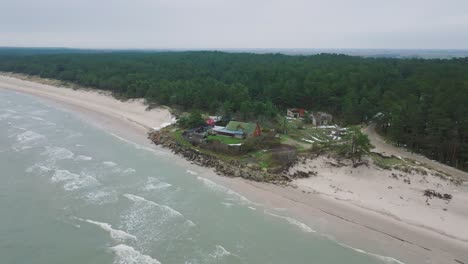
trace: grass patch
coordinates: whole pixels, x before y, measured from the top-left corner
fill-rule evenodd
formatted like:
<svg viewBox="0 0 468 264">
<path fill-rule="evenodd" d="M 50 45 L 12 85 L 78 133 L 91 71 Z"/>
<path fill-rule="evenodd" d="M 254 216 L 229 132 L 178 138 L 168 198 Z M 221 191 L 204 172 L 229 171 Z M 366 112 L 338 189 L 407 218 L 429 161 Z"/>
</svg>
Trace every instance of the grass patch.
<svg viewBox="0 0 468 264">
<path fill-rule="evenodd" d="M 408 163 L 405 161 L 397 158 L 391 157 L 383 157 L 379 155 L 374 153 L 370 153 L 369 155 L 377 166 L 383 169 L 386 169 L 389 170 L 393 168 L 391 167 L 405 165 Z"/>
<path fill-rule="evenodd" d="M 214 140 L 219 141 L 225 144 L 240 144 L 245 142 L 245 140 L 243 139 L 218 135 L 211 135 L 206 138 L 209 140 Z"/>
</svg>

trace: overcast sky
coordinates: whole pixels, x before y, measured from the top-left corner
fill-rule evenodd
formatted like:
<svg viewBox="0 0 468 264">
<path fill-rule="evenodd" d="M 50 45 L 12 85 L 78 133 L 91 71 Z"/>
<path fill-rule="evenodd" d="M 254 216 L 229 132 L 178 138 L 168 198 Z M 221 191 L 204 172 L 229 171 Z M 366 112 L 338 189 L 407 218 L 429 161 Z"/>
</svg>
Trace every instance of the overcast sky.
<svg viewBox="0 0 468 264">
<path fill-rule="evenodd" d="M 265 48 L 412 48 L 468 49 L 468 0 L 191 0 L 0 0 L 0 46 L 34 46 L 92 48 L 170 48 L 186 49 Z"/>
</svg>

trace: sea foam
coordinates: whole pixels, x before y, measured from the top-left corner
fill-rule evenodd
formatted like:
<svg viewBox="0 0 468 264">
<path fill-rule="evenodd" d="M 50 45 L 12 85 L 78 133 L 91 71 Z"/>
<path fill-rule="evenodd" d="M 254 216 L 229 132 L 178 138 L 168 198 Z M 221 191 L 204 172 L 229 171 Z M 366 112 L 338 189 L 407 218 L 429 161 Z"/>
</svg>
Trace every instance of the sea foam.
<svg viewBox="0 0 468 264">
<path fill-rule="evenodd" d="M 360 249 L 352 247 L 342 243 L 336 242 L 338 244 L 343 247 L 353 250 L 360 253 L 374 257 L 385 262 L 386 263 L 405 264 L 405 263 L 398 260 L 394 258 L 380 255 L 372 253 L 370 253 Z"/>
<path fill-rule="evenodd" d="M 99 226 L 99 227 L 108 232 L 113 240 L 122 242 L 126 240 L 137 240 L 136 236 L 127 233 L 121 230 L 113 229 L 111 225 L 107 223 L 99 222 L 87 219 L 86 218 L 85 222 Z"/>
<path fill-rule="evenodd" d="M 297 220 L 292 218 L 279 215 L 266 211 L 265 212 L 266 214 L 279 218 L 286 220 L 287 222 L 300 228 L 303 232 L 310 233 L 315 233 L 316 231 L 311 228 L 307 225 Z"/>
<path fill-rule="evenodd" d="M 161 205 L 155 202 L 147 200 L 144 198 L 136 195 L 130 194 L 124 194 L 124 197 L 136 203 L 145 203 L 150 205 L 155 206 L 164 210 L 170 214 L 172 216 L 174 216 L 183 217 L 183 215 L 181 213 L 170 207 L 165 205 Z"/>
<path fill-rule="evenodd" d="M 198 175 L 198 173 L 194 171 L 190 170 L 186 170 L 186 173 L 193 175 Z"/>
<path fill-rule="evenodd" d="M 132 247 L 131 247 L 127 245 L 121 244 L 110 248 L 114 251 L 115 255 L 116 253 L 116 258 L 114 262 L 114 264 L 161 264 L 158 260 L 154 259 L 147 255 L 145 255 L 136 250 Z"/>
<path fill-rule="evenodd" d="M 255 203 L 247 199 L 247 198 L 236 192 L 223 186 L 216 183 L 208 179 L 203 177 L 197 176 L 197 179 L 201 181 L 204 185 L 213 190 L 219 192 L 225 193 L 229 195 L 242 203 L 247 204 L 251 204 L 261 206 L 261 204 Z"/>
<path fill-rule="evenodd" d="M 143 190 L 148 191 L 156 190 L 165 189 L 172 186 L 171 184 L 164 182 L 163 182 L 156 178 L 152 177 L 148 177 L 148 178 L 147 182 L 143 188 Z"/>
<path fill-rule="evenodd" d="M 31 131 L 27 130 L 29 131 L 26 131 L 17 135 L 16 137 L 19 142 L 24 144 L 27 143 L 43 139 L 46 137 L 38 133 Z"/>
<path fill-rule="evenodd" d="M 42 155 L 46 155 L 48 156 L 50 160 L 54 161 L 59 160 L 71 159 L 74 157 L 74 153 L 67 149 L 66 148 L 58 147 L 52 146 L 54 147 L 48 146 L 47 147 L 46 145 L 45 150 L 42 154 L 41 152 Z"/>
<path fill-rule="evenodd" d="M 215 251 L 214 252 L 209 254 L 212 258 L 217 259 L 223 258 L 223 257 L 227 256 L 232 255 L 231 252 L 230 252 L 224 248 L 224 247 L 220 245 L 216 245 L 215 247 Z"/>
<path fill-rule="evenodd" d="M 77 157 L 76 155 L 76 160 L 89 161 L 93 159 L 92 157 L 82 155 L 78 155 Z"/>
<path fill-rule="evenodd" d="M 99 185 L 99 183 L 95 178 L 90 175 L 83 173 L 84 174 L 79 174 L 71 173 L 70 171 L 57 169 L 51 179 L 53 181 L 51 182 L 59 183 L 64 182 L 64 184 L 63 188 L 68 191 L 72 191 L 75 190 L 94 186 Z"/>
</svg>

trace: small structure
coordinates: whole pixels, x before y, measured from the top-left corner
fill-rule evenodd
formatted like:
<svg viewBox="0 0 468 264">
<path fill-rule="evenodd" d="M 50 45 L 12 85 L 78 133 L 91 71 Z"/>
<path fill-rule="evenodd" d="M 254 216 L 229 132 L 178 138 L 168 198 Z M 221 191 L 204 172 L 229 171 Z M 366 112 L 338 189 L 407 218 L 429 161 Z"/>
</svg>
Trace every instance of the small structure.
<svg viewBox="0 0 468 264">
<path fill-rule="evenodd" d="M 305 109 L 299 108 L 290 108 L 288 109 L 287 110 L 287 116 L 293 118 L 297 118 L 304 117 L 305 115 Z"/>
<path fill-rule="evenodd" d="M 209 126 L 214 127 L 216 123 L 216 122 L 213 118 L 209 118 L 206 120 L 206 124 Z"/>
<path fill-rule="evenodd" d="M 241 122 L 235 121 L 230 121 L 226 127 L 222 127 L 216 126 L 213 128 L 212 132 L 216 134 L 239 138 L 252 137 L 260 136 L 261 134 L 261 129 L 259 125 L 258 124 Z"/>
<path fill-rule="evenodd" d="M 182 136 L 191 143 L 194 144 L 198 144 L 200 143 L 207 137 L 208 133 L 208 131 L 212 128 L 209 126 L 202 126 L 204 127 L 193 128 L 195 129 L 185 130 L 182 134 Z"/>
<path fill-rule="evenodd" d="M 310 114 L 310 119 L 312 120 L 312 124 L 315 126 L 318 126 L 329 125 L 332 123 L 333 117 L 332 115 L 324 112 L 314 112 Z"/>
</svg>

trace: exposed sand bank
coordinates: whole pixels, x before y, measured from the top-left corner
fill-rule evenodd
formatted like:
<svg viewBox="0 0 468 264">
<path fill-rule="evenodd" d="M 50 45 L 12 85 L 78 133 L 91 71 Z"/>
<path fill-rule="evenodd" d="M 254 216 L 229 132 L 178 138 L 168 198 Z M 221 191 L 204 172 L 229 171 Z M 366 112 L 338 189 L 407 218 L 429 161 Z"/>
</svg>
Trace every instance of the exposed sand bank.
<svg viewBox="0 0 468 264">
<path fill-rule="evenodd" d="M 347 166 L 336 170 L 321 166 L 326 163 L 319 160 L 306 162 L 305 169 L 312 168 L 319 173 L 317 177 L 297 181 L 298 188 L 286 187 L 248 181 L 243 179 L 222 177 L 217 175 L 210 169 L 196 166 L 180 158 L 174 159 L 189 171 L 199 173 L 195 177 L 205 177 L 242 195 L 251 201 L 260 204 L 267 216 L 270 208 L 284 208 L 283 217 L 291 217 L 316 231 L 349 246 L 383 256 L 390 256 L 405 263 L 457 263 L 455 259 L 468 264 L 468 242 L 462 241 L 467 235 L 467 209 L 461 207 L 466 198 L 466 186 L 458 186 L 460 195 L 455 195 L 449 205 L 432 198 L 431 207 L 427 208 L 415 194 L 419 191 L 406 186 L 402 179 L 398 180 L 387 177 L 372 177 L 378 170 L 365 171 L 363 167 L 358 167 L 359 171 L 347 174 Z M 67 89 L 20 80 L 10 77 L 0 76 L 0 87 L 30 94 L 54 101 L 72 110 L 85 119 L 103 127 L 111 132 L 140 144 L 161 150 L 157 147 L 150 145 L 146 138 L 146 133 L 149 128 L 157 128 L 172 120 L 169 111 L 165 109 L 147 111 L 141 101 L 121 102 L 109 96 L 97 92 Z M 403 206 L 400 198 L 390 191 L 382 192 L 381 187 L 388 188 L 387 184 L 391 184 L 397 190 L 403 190 L 410 206 Z M 352 191 L 354 196 L 344 190 L 335 192 L 337 188 Z M 375 199 L 376 195 L 383 195 L 384 199 Z M 399 263 L 395 261 L 387 259 L 388 263 Z M 394 217 L 402 213 L 405 217 Z M 412 179 L 414 186 L 419 183 Z M 363 174 L 362 178 L 357 178 L 358 174 Z M 442 211 L 443 207 L 447 207 L 448 211 Z M 445 217 L 444 222 L 439 218 Z M 331 182 L 336 188 L 331 187 Z"/>
</svg>

